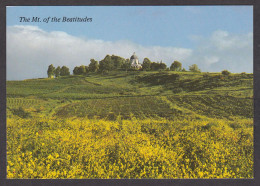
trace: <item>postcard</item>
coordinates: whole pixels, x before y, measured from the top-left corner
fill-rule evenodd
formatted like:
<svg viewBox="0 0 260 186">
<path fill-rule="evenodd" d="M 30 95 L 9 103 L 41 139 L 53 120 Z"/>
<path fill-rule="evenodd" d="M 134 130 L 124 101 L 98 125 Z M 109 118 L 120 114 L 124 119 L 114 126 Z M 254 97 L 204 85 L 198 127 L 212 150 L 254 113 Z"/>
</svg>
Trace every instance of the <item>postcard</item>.
<svg viewBox="0 0 260 186">
<path fill-rule="evenodd" d="M 253 6 L 244 5 L 238 6 L 232 6 L 6 6 L 6 139 L 7 179 L 224 179 L 254 179 L 254 139 L 253 34 Z"/>
</svg>

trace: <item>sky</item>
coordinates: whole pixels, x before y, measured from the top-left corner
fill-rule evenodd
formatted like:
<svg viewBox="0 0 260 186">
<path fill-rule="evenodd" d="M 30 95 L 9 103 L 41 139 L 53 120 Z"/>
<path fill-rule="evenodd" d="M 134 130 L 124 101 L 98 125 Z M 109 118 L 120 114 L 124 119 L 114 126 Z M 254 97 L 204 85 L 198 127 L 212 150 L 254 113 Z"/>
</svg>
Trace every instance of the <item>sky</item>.
<svg viewBox="0 0 260 186">
<path fill-rule="evenodd" d="M 52 63 L 55 67 L 65 65 L 69 67 L 71 72 L 75 66 L 88 65 L 91 59 L 102 60 L 107 54 L 111 55 L 114 54 L 128 59 L 135 52 L 141 63 L 145 57 L 156 62 L 161 60 L 169 66 L 175 60 L 180 61 L 184 68 L 188 69 L 190 65 L 197 64 L 203 72 L 219 72 L 225 69 L 235 73 L 246 72 L 253 73 L 253 6 L 41 6 L 13 6 L 7 8 L 7 80 L 18 80 L 47 77 L 47 68 Z M 87 17 L 92 18 L 92 22 L 53 22 L 49 21 L 54 17 L 61 18 L 65 17 L 70 18 L 78 17 L 83 18 Z M 32 17 L 39 17 L 41 22 L 31 22 Z M 30 18 L 29 22 L 20 21 L 20 17 Z M 49 17 L 48 23 L 44 22 Z"/>
</svg>

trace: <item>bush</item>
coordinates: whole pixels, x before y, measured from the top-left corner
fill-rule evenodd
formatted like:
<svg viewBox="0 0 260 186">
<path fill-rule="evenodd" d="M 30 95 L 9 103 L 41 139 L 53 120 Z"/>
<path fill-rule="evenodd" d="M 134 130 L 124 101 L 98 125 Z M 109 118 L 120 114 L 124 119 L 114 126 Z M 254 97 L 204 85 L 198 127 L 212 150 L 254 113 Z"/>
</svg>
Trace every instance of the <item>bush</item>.
<svg viewBox="0 0 260 186">
<path fill-rule="evenodd" d="M 204 78 L 208 78 L 209 77 L 209 73 L 208 72 L 204 74 L 203 75 Z"/>
<path fill-rule="evenodd" d="M 198 68 L 197 64 L 192 64 L 194 65 L 189 66 L 189 70 L 192 72 L 200 72 L 202 71 Z"/>
<path fill-rule="evenodd" d="M 29 112 L 27 112 L 21 107 L 17 108 L 19 109 L 13 109 L 11 110 L 13 114 L 14 115 L 18 116 L 22 118 L 27 118 L 31 116 Z"/>
<path fill-rule="evenodd" d="M 246 78 L 247 76 L 246 72 L 242 72 L 240 75 L 241 77 Z"/>
<path fill-rule="evenodd" d="M 223 70 L 222 73 L 224 75 L 230 75 L 231 73 L 227 70 Z"/>
</svg>

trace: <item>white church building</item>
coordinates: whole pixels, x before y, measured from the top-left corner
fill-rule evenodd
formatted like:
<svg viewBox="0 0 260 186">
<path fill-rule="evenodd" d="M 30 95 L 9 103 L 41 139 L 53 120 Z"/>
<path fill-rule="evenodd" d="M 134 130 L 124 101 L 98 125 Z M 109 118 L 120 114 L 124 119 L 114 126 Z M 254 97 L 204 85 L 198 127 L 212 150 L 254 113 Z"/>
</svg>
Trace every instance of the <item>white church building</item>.
<svg viewBox="0 0 260 186">
<path fill-rule="evenodd" d="M 130 58 L 130 63 L 132 68 L 138 69 L 142 68 L 142 66 L 139 62 L 139 60 L 137 56 L 135 55 L 135 51 L 134 53 Z"/>
</svg>

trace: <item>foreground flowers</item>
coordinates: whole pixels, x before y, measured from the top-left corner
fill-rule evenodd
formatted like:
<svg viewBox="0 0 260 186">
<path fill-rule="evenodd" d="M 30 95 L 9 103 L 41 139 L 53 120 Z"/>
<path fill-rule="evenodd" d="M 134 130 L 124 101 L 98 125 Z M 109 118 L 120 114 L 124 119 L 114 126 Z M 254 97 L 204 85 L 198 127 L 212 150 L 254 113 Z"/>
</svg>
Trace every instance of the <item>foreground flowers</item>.
<svg viewBox="0 0 260 186">
<path fill-rule="evenodd" d="M 223 119 L 179 120 L 155 119 L 137 119 L 134 117 L 128 120 L 123 120 L 118 117 L 115 121 L 100 120 L 83 118 L 57 119 L 38 118 L 30 119 L 15 118 L 7 119 L 7 173 L 8 178 L 253 178 L 253 119 L 237 119 L 229 120 Z"/>
</svg>

